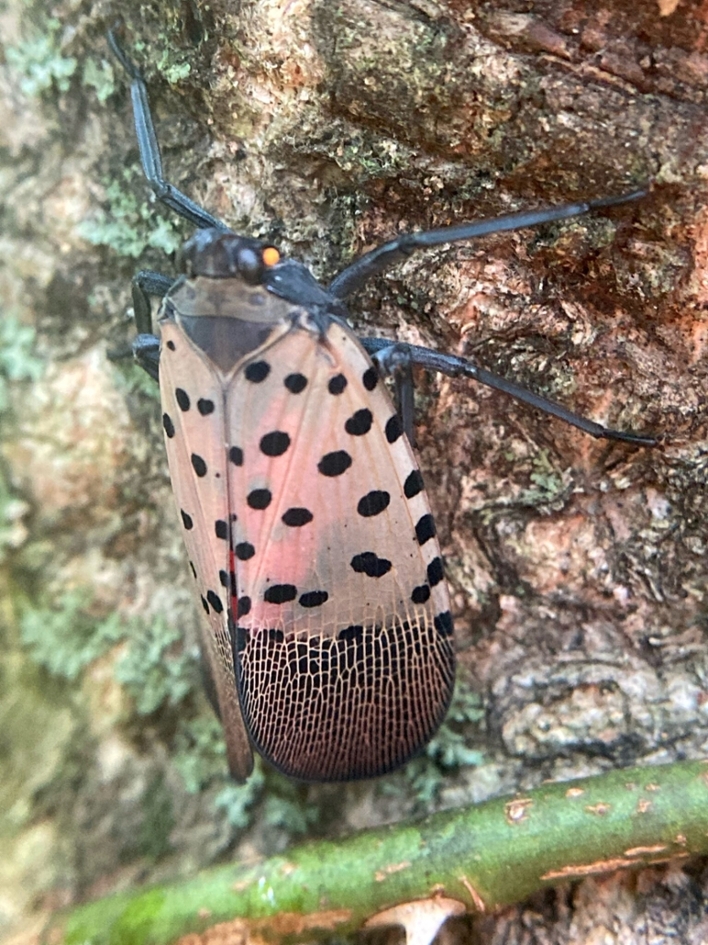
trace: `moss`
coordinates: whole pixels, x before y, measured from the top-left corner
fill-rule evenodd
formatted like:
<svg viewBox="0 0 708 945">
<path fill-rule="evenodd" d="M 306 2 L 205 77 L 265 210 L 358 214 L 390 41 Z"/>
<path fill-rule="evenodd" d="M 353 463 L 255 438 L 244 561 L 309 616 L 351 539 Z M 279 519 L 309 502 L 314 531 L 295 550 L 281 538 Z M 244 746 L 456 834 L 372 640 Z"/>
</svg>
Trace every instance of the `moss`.
<svg viewBox="0 0 708 945">
<path fill-rule="evenodd" d="M 55 676 L 72 681 L 76 680 L 85 668 L 120 643 L 127 643 L 126 653 L 116 663 L 114 676 L 133 698 L 136 714 L 141 717 L 150 714 L 161 708 L 177 706 L 200 687 L 196 656 L 183 648 L 181 633 L 161 619 L 148 623 L 140 619 L 127 620 L 116 612 L 98 619 L 87 590 L 77 589 L 63 593 L 58 602 L 39 606 L 25 605 L 20 618 L 20 639 L 30 652 L 33 661 Z"/>
<path fill-rule="evenodd" d="M 135 394 L 146 397 L 157 404 L 160 404 L 160 391 L 158 383 L 141 367 L 132 360 L 132 351 L 127 344 L 124 350 L 117 351 L 113 350 L 108 352 L 109 359 L 115 362 L 118 369 L 116 373 L 118 380 L 118 387 L 126 397 Z"/>
<path fill-rule="evenodd" d="M 44 361 L 36 355 L 36 334 L 34 328 L 19 321 L 14 315 L 6 313 L 0 320 L 0 417 L 7 419 L 11 412 L 11 385 L 39 380 L 44 370 Z M 29 508 L 26 502 L 13 491 L 3 471 L 0 466 L 0 562 L 4 559 L 7 549 L 19 546 L 25 538 L 25 530 L 21 520 Z"/>
<path fill-rule="evenodd" d="M 221 724 L 217 717 L 211 712 L 191 719 L 184 718 L 180 720 L 175 738 L 173 760 L 189 793 L 197 793 L 215 780 L 226 778 L 226 753 Z"/>
<path fill-rule="evenodd" d="M 61 51 L 61 24 L 57 19 L 49 18 L 45 25 L 45 31 L 37 34 L 32 38 L 15 46 L 8 46 L 5 50 L 6 61 L 10 67 L 20 78 L 20 87 L 23 93 L 32 97 L 40 96 L 52 90 L 63 93 L 69 89 L 70 81 L 76 70 L 77 60 L 73 57 L 64 56 Z"/>
</svg>

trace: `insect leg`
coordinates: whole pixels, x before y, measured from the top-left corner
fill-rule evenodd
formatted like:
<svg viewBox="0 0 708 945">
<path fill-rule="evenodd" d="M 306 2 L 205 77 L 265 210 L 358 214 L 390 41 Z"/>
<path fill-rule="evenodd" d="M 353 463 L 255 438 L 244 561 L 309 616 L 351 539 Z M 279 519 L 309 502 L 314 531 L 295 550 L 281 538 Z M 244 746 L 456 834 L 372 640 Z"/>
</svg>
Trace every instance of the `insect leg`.
<svg viewBox="0 0 708 945">
<path fill-rule="evenodd" d="M 594 437 L 620 441 L 643 446 L 653 446 L 657 444 L 657 438 L 615 430 L 578 415 L 564 407 L 514 382 L 494 374 L 466 359 L 414 345 L 407 345 L 410 363 L 453 377 L 469 377 L 487 386 L 507 394 L 520 401 L 558 418 Z M 361 340 L 362 345 L 373 358 L 376 353 L 391 347 L 390 340 L 379 338 L 366 338 Z"/>
<path fill-rule="evenodd" d="M 387 346 L 379 348 L 375 351 L 370 353 L 373 361 L 383 376 L 392 376 L 395 382 L 396 402 L 397 409 L 402 422 L 404 431 L 411 444 L 415 446 L 414 407 L 414 386 L 412 372 L 412 363 L 408 345 L 396 342 L 389 342 Z"/>
<path fill-rule="evenodd" d="M 132 345 L 132 352 L 135 360 L 155 381 L 159 381 L 159 353 L 160 343 L 158 338 L 150 334 L 139 334 L 134 339 Z"/>
<path fill-rule="evenodd" d="M 134 275 L 132 282 L 132 295 L 134 315 L 138 333 L 132 344 L 132 353 L 135 360 L 154 380 L 158 381 L 159 349 L 159 340 L 152 334 L 151 297 L 163 297 L 174 283 L 173 278 L 151 270 L 141 270 Z"/>
<path fill-rule="evenodd" d="M 150 186 L 158 199 L 175 212 L 199 228 L 214 228 L 228 232 L 229 228 L 164 179 L 160 151 L 151 112 L 145 83 L 139 71 L 120 46 L 113 30 L 106 34 L 110 48 L 131 79 L 131 95 L 136 133 L 143 171 Z"/>
<path fill-rule="evenodd" d="M 152 270 L 140 270 L 133 277 L 131 286 L 134 315 L 137 329 L 139 334 L 149 334 L 152 330 L 152 321 L 150 297 L 163 298 L 174 283 L 175 279 Z"/>
<path fill-rule="evenodd" d="M 140 270 L 132 279 L 132 296 L 134 317 L 139 335 L 133 343 L 107 352 L 108 360 L 117 361 L 132 356 L 157 381 L 157 357 L 153 358 L 146 354 L 150 347 L 144 339 L 152 339 L 159 344 L 152 334 L 152 322 L 150 296 L 163 297 L 174 282 L 172 278 L 150 270 Z M 144 359 L 149 356 L 149 363 Z"/>
<path fill-rule="evenodd" d="M 420 232 L 404 234 L 362 255 L 336 276 L 329 286 L 329 292 L 337 298 L 344 298 L 361 287 L 372 276 L 404 260 L 417 250 L 453 242 L 467 240 L 499 232 L 519 229 L 578 216 L 593 210 L 633 201 L 644 197 L 648 191 L 643 188 L 623 195 L 555 206 Z"/>
</svg>

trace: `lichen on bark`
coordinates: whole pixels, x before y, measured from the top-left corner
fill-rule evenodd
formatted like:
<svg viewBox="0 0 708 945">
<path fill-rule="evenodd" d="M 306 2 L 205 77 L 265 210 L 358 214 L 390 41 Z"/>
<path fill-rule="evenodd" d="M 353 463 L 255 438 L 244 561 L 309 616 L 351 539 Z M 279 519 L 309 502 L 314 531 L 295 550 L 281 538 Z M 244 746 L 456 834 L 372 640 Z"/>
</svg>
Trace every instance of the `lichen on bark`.
<svg viewBox="0 0 708 945">
<path fill-rule="evenodd" d="M 393 234 L 536 205 L 618 193 L 651 179 L 653 192 L 641 203 L 577 221 L 419 255 L 367 288 L 350 307 L 356 328 L 460 353 L 610 425 L 660 434 L 663 446 L 652 451 L 598 443 L 466 381 L 418 378 L 418 445 L 452 585 L 462 677 L 484 700 L 484 722 L 460 721 L 472 765 L 441 768 L 430 759 L 382 784 L 329 788 L 286 785 L 266 772 L 248 795 L 230 795 L 219 777 L 220 751 L 194 672 L 188 696 L 176 697 L 188 672 L 173 633 L 193 648 L 197 624 L 161 449 L 157 403 L 134 369 L 105 358 L 130 340 L 128 281 L 136 265 L 173 271 L 165 252 L 189 232 L 154 205 L 139 172 L 124 79 L 109 58 L 104 37 L 119 11 L 107 4 L 7 4 L 2 15 L 5 64 L 0 76 L 3 316 L 34 327 L 41 374 L 12 378 L 2 446 L 6 524 L 3 567 L 4 665 L 10 695 L 2 702 L 13 772 L 2 829 L 7 840 L 7 923 L 25 920 L 33 902 L 44 908 L 121 886 L 134 877 L 152 881 L 192 871 L 216 858 L 277 851 L 297 831 L 326 833 L 397 819 L 422 806 L 450 805 L 614 767 L 698 756 L 705 751 L 706 435 L 705 401 L 708 280 L 707 19 L 702 5 L 543 3 L 521 11 L 514 3 L 251 0 L 242 3 L 121 5 L 125 41 L 146 74 L 170 179 L 237 229 L 271 239 L 327 280 L 354 255 Z M 21 630 L 28 611 L 69 632 L 119 616 L 126 631 L 72 681 L 39 666 Z M 518 942 L 529 923 L 560 943 L 587 927 L 598 880 L 586 880 L 578 890 L 485 922 L 479 934 Z M 155 628 L 153 651 L 176 659 L 160 708 L 140 717 L 128 686 L 118 686 L 115 671 L 140 626 Z M 672 882 L 653 873 L 635 887 L 603 886 L 604 923 L 635 932 L 671 899 Z M 694 871 L 681 880 L 702 903 L 704 880 Z M 622 897 L 633 897 L 638 913 L 622 918 Z M 27 732 L 45 733 L 28 751 Z"/>
</svg>

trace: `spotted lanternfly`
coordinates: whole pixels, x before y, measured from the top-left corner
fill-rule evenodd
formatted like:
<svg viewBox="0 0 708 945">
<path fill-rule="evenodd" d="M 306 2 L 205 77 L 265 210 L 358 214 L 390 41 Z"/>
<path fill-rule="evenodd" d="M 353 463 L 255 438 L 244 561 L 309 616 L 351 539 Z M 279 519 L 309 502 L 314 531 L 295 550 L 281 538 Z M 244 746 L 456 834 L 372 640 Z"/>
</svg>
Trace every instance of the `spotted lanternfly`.
<svg viewBox="0 0 708 945">
<path fill-rule="evenodd" d="M 142 78 L 111 34 L 110 46 L 130 76 L 136 128 L 144 174 L 159 199 L 199 228 L 181 251 L 182 275 L 177 281 L 153 272 L 140 272 L 133 282 L 134 309 L 141 333 L 133 344 L 137 361 L 160 382 L 167 456 L 186 544 L 206 619 L 203 650 L 225 734 L 232 777 L 245 780 L 252 769 L 252 745 L 282 772 L 303 780 L 332 781 L 371 777 L 391 771 L 419 752 L 440 725 L 452 696 L 455 672 L 452 617 L 435 526 L 407 433 L 412 423 L 409 402 L 399 417 L 380 375 L 384 370 L 416 364 L 451 375 L 473 377 L 567 421 L 594 436 L 651 446 L 653 439 L 606 429 L 460 358 L 379 339 L 358 340 L 347 323 L 343 299 L 370 278 L 420 248 L 561 219 L 639 198 L 645 191 L 402 236 L 360 257 L 324 288 L 301 263 L 283 258 L 274 246 L 236 234 L 163 179 L 159 149 Z M 150 294 L 163 297 L 158 317 L 161 341 L 151 335 Z"/>
</svg>

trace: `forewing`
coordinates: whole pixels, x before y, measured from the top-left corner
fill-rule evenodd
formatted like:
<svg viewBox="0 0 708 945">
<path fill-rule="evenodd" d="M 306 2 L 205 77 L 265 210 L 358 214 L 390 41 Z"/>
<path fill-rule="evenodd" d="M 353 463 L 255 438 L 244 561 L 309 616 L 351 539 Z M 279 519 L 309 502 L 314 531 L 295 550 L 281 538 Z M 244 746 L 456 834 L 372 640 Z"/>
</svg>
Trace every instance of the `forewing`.
<svg viewBox="0 0 708 945">
<path fill-rule="evenodd" d="M 229 389 L 226 404 L 227 445 L 241 465 L 229 469 L 230 504 L 239 516 L 234 526 L 235 575 L 239 598 L 235 635 L 237 675 L 245 722 L 258 749 L 285 773 L 307 780 L 341 780 L 376 776 L 400 765 L 422 748 L 444 718 L 454 686 L 452 623 L 439 548 L 417 465 L 389 396 L 365 352 L 347 328 L 333 319 L 322 337 L 297 325 L 244 364 Z"/>
<path fill-rule="evenodd" d="M 203 628 L 203 654 L 213 681 L 225 735 L 230 771 L 236 780 L 248 778 L 253 766 L 252 753 L 238 699 L 228 622 L 231 600 L 229 533 L 229 505 L 223 383 L 212 368 L 195 350 L 179 327 L 168 321 L 163 323 L 159 374 L 163 409 L 163 424 L 171 479 L 186 545 L 208 626 Z"/>
</svg>

